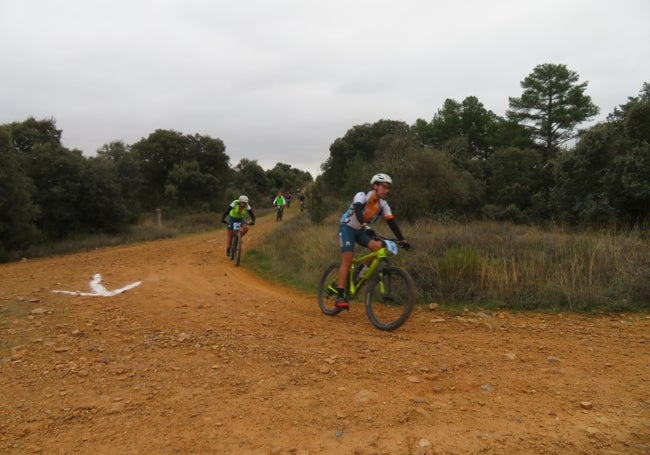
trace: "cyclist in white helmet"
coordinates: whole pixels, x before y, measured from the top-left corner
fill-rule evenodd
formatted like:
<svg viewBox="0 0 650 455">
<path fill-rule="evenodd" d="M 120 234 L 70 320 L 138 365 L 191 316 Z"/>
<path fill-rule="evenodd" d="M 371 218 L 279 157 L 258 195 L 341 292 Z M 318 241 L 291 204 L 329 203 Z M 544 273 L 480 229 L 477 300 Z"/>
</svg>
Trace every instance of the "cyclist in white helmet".
<svg viewBox="0 0 650 455">
<path fill-rule="evenodd" d="M 360 192 L 355 195 L 349 207 L 340 219 L 339 230 L 339 240 L 342 256 L 341 264 L 338 273 L 336 307 L 348 309 L 349 305 L 346 299 L 344 289 L 347 277 L 354 255 L 354 249 L 356 243 L 375 251 L 382 247 L 381 241 L 372 238 L 372 233 L 366 230 L 380 218 L 384 218 L 394 235 L 400 240 L 405 240 L 394 218 L 389 205 L 384 199 L 390 190 L 392 183 L 391 177 L 383 173 L 378 173 L 373 176 L 370 181 L 372 188 L 369 192 Z M 410 247 L 405 241 L 405 248 Z"/>
<path fill-rule="evenodd" d="M 231 202 L 222 215 L 221 223 L 227 224 L 227 244 L 226 255 L 230 255 L 230 249 L 233 233 L 233 223 L 238 222 L 242 223 L 240 229 L 242 237 L 248 232 L 248 225 L 254 225 L 256 218 L 250 205 L 248 197 L 242 194 L 239 198 Z M 245 219 L 246 213 L 251 217 L 251 222 L 247 223 Z"/>
</svg>

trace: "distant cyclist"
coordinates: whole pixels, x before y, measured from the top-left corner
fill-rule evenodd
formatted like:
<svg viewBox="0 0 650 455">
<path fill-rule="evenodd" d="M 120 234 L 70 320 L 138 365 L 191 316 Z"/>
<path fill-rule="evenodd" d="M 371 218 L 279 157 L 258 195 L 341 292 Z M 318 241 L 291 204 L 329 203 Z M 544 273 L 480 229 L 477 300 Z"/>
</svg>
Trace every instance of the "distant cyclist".
<svg viewBox="0 0 650 455">
<path fill-rule="evenodd" d="M 227 244 L 226 255 L 230 256 L 230 249 L 233 233 L 233 223 L 237 222 L 241 223 L 240 230 L 242 237 L 248 232 L 248 225 L 254 225 L 256 218 L 249 202 L 248 196 L 242 195 L 239 198 L 230 203 L 222 215 L 221 223 L 227 224 Z M 252 222 L 248 223 L 245 220 L 246 213 L 250 216 Z"/>
<path fill-rule="evenodd" d="M 389 205 L 384 199 L 387 195 L 392 185 L 392 180 L 390 176 L 382 172 L 373 176 L 370 181 L 372 188 L 369 192 L 358 192 L 354 197 L 349 207 L 340 219 L 339 230 L 339 240 L 342 256 L 337 281 L 337 290 L 336 307 L 345 309 L 349 308 L 344 289 L 346 281 L 354 255 L 354 249 L 356 243 L 375 251 L 379 250 L 382 246 L 382 241 L 372 239 L 371 235 L 365 230 L 381 217 L 385 219 L 392 232 L 400 240 L 405 240 L 394 218 Z M 408 243 L 404 244 L 408 249 Z"/>
<path fill-rule="evenodd" d="M 286 200 L 281 191 L 278 191 L 277 195 L 273 201 L 272 205 L 276 208 L 277 213 L 276 217 L 276 221 L 280 221 L 282 218 L 283 209 L 286 204 Z"/>
</svg>

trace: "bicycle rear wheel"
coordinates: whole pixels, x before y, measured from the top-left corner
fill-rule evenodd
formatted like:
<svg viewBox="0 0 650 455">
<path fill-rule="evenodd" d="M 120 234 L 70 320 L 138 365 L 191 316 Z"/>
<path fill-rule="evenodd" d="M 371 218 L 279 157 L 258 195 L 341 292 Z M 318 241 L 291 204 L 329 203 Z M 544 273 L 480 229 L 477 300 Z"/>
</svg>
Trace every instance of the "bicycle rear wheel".
<svg viewBox="0 0 650 455">
<path fill-rule="evenodd" d="M 369 283 L 366 298 L 366 312 L 369 319 L 374 326 L 380 330 L 391 331 L 402 325 L 409 317 L 414 307 L 416 299 L 416 293 L 414 281 L 404 269 L 392 266 L 387 266 L 378 271 Z"/>
<path fill-rule="evenodd" d="M 319 283 L 318 294 L 318 303 L 321 310 L 324 314 L 332 316 L 336 315 L 342 311 L 342 309 L 335 306 L 336 296 L 337 293 L 336 288 L 336 283 L 338 275 L 339 265 L 337 264 L 332 264 L 328 266 L 323 274 Z"/>
<path fill-rule="evenodd" d="M 243 241 L 242 242 L 241 232 L 237 231 L 235 235 L 236 239 L 235 241 L 235 245 L 233 255 L 233 259 L 235 263 L 235 266 L 239 266 L 241 258 Z"/>
</svg>

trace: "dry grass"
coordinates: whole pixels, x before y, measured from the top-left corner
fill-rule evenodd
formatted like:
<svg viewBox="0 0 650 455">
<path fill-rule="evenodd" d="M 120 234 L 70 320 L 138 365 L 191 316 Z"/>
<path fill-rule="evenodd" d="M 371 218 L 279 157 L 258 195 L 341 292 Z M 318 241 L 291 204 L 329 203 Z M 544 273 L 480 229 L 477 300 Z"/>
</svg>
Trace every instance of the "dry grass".
<svg viewBox="0 0 650 455">
<path fill-rule="evenodd" d="M 400 254 L 395 260 L 409 271 L 416 281 L 422 303 L 436 303 L 453 307 L 475 305 L 489 308 L 530 309 L 557 311 L 599 312 L 650 311 L 650 247 L 646 236 L 640 232 L 583 232 L 571 233 L 559 229 L 545 230 L 535 227 L 489 222 L 454 223 L 422 222 L 415 225 L 401 227 L 413 247 L 411 251 Z M 281 226 L 272 239 L 251 253 L 256 259 L 258 271 L 264 275 L 310 291 L 315 291 L 320 275 L 327 264 L 338 261 L 337 217 L 331 217 L 317 225 L 310 222 L 305 214 Z M 390 233 L 385 225 L 380 225 L 378 229 Z"/>
</svg>

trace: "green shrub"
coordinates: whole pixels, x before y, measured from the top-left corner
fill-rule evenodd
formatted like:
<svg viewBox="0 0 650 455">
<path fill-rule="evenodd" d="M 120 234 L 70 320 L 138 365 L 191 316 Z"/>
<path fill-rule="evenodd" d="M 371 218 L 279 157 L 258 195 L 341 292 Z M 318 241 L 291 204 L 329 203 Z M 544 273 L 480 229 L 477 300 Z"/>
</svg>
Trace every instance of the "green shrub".
<svg viewBox="0 0 650 455">
<path fill-rule="evenodd" d="M 471 300 L 475 298 L 478 291 L 476 284 L 479 270 L 479 252 L 473 247 L 459 245 L 451 248 L 444 252 L 443 256 L 437 261 L 438 281 L 438 287 L 442 298 L 456 300 Z"/>
</svg>

